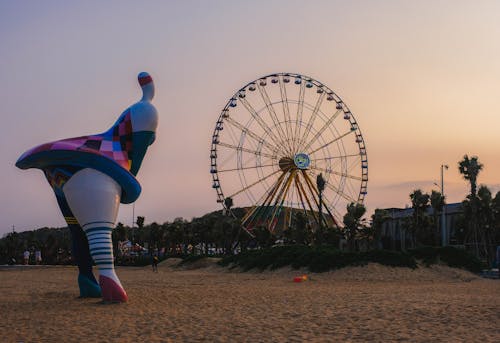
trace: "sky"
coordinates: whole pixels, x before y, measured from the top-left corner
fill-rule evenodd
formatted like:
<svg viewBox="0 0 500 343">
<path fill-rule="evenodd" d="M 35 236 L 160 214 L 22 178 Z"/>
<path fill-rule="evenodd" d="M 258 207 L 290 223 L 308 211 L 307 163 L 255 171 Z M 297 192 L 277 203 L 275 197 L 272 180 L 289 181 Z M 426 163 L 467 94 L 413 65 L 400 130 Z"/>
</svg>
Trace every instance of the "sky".
<svg viewBox="0 0 500 343">
<path fill-rule="evenodd" d="M 211 185 L 209 152 L 212 132 L 221 110 L 231 96 L 247 82 L 271 73 L 290 72 L 308 75 L 326 84 L 340 96 L 355 115 L 366 142 L 369 165 L 368 195 L 364 201 L 370 214 L 375 208 L 404 207 L 410 203 L 408 194 L 418 187 L 427 192 L 439 189 L 441 164 L 450 165 L 443 177 L 448 202 L 461 202 L 468 190 L 468 184 L 460 176 L 457 165 L 465 154 L 478 156 L 484 167 L 478 183 L 487 185 L 495 192 L 500 190 L 500 147 L 498 142 L 500 73 L 500 1 L 322 1 L 264 0 L 242 1 L 14 1 L 0 0 L 0 113 L 2 122 L 0 140 L 0 236 L 12 230 L 21 231 L 47 226 L 65 227 L 53 193 L 39 169 L 19 170 L 14 165 L 19 156 L 29 148 L 54 140 L 102 132 L 112 124 L 123 110 L 141 97 L 135 76 L 142 71 L 148 71 L 155 81 L 156 95 L 153 101 L 160 115 L 156 142 L 149 149 L 138 177 L 143 189 L 135 205 L 121 205 L 118 220 L 131 226 L 133 214 L 145 216 L 146 223 L 170 221 L 177 217 L 192 218 L 220 208 Z"/>
</svg>

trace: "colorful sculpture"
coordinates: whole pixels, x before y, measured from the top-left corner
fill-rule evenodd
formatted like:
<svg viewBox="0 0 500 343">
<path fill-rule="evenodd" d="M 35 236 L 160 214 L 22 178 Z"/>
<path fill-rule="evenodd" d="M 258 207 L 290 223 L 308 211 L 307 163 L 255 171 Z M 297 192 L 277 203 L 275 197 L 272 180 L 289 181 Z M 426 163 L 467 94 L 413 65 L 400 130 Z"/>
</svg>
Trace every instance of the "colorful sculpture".
<svg viewBox="0 0 500 343">
<path fill-rule="evenodd" d="M 79 269 L 78 283 L 81 297 L 101 297 L 108 302 L 126 302 L 128 297 L 119 279 L 115 273 L 111 232 L 115 225 L 119 203 L 132 203 L 139 197 L 141 186 L 135 177 L 140 167 L 148 147 L 154 142 L 158 118 L 157 111 L 151 103 L 154 93 L 154 85 L 150 75 L 144 72 L 139 74 L 138 80 L 143 92 L 142 99 L 124 111 L 113 126 L 107 131 L 101 134 L 61 140 L 41 145 L 26 152 L 16 161 L 16 166 L 22 169 L 37 168 L 43 171 L 56 196 L 61 211 L 71 232 L 73 254 Z M 92 259 L 98 267 L 99 283 L 95 278 L 92 271 Z"/>
</svg>

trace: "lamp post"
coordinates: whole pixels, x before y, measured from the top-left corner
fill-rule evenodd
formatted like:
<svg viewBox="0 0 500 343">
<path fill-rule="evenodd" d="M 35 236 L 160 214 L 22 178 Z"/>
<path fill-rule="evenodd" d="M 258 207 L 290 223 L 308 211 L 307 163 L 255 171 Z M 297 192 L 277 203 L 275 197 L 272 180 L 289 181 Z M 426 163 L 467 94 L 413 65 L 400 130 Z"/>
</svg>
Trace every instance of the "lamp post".
<svg viewBox="0 0 500 343">
<path fill-rule="evenodd" d="M 323 201 L 322 197 L 326 182 L 323 177 L 321 172 L 317 177 L 317 178 L 316 182 L 318 191 L 319 199 L 319 223 L 320 229 L 322 232 L 323 226 L 323 218 L 322 209 Z"/>
<path fill-rule="evenodd" d="M 132 208 L 132 237 L 131 242 L 133 245 L 134 241 L 134 230 L 135 214 L 135 203 L 134 201 Z"/>
<path fill-rule="evenodd" d="M 442 242 L 442 246 L 444 246 L 448 245 L 448 241 L 446 223 L 446 204 L 443 204 L 443 207 L 441 215 L 441 222 Z M 444 193 L 444 169 L 448 169 L 448 165 L 441 165 L 441 194 L 443 197 L 443 201 L 445 196 Z"/>
</svg>

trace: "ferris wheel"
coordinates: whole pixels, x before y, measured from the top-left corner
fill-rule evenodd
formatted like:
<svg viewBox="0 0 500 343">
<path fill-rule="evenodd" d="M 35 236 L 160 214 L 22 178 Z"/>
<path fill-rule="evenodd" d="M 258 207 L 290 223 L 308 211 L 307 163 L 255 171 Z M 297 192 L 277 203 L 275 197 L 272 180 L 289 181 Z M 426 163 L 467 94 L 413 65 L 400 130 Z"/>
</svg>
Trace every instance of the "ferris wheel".
<svg viewBox="0 0 500 343">
<path fill-rule="evenodd" d="M 231 97 L 218 117 L 212 137 L 210 157 L 211 163 L 212 186 L 217 194 L 217 201 L 230 213 L 233 206 L 246 209 L 246 213 L 242 219 L 242 226 L 249 231 L 258 226 L 268 228 L 271 232 L 288 229 L 295 214 L 301 211 L 310 223 L 325 223 L 330 226 L 340 226 L 348 203 L 362 203 L 367 193 L 368 163 L 365 143 L 358 124 L 348 107 L 330 88 L 318 81 L 304 75 L 289 73 L 278 73 L 262 77 L 246 84 Z"/>
</svg>

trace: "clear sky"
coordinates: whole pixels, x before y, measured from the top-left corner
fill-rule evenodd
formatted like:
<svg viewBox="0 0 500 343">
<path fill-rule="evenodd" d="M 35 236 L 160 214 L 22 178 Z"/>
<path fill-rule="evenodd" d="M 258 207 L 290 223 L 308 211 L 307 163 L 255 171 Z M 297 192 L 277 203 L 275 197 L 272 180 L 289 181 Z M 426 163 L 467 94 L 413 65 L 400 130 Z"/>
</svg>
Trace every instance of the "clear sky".
<svg viewBox="0 0 500 343">
<path fill-rule="evenodd" d="M 157 88 L 154 102 L 160 114 L 157 142 L 150 148 L 138 177 L 144 190 L 135 207 L 135 214 L 146 216 L 146 222 L 162 222 L 182 216 L 189 219 L 219 208 L 209 172 L 209 154 L 211 134 L 220 111 L 230 96 L 245 83 L 272 72 L 294 72 L 308 75 L 328 85 L 346 102 L 358 121 L 366 142 L 369 164 L 369 178 L 366 204 L 370 211 L 378 207 L 403 207 L 410 202 L 408 194 L 417 187 L 429 192 L 440 182 L 440 165 L 446 163 L 451 167 L 445 174 L 445 188 L 449 202 L 461 201 L 469 189 L 458 173 L 457 163 L 465 154 L 477 155 L 485 167 L 478 181 L 500 191 L 499 99 L 500 83 L 500 1 L 295 1 L 291 0 L 213 1 L 0 1 L 0 113 L 2 122 L 0 140 L 0 234 L 10 231 L 13 225 L 20 231 L 46 226 L 65 226 L 51 189 L 40 170 L 19 171 L 13 164 L 25 150 L 48 141 L 102 132 L 109 127 L 123 110 L 140 98 L 136 77 L 141 70 L 153 75 Z M 118 220 L 130 225 L 132 220 L 132 205 L 121 205 Z"/>
</svg>

